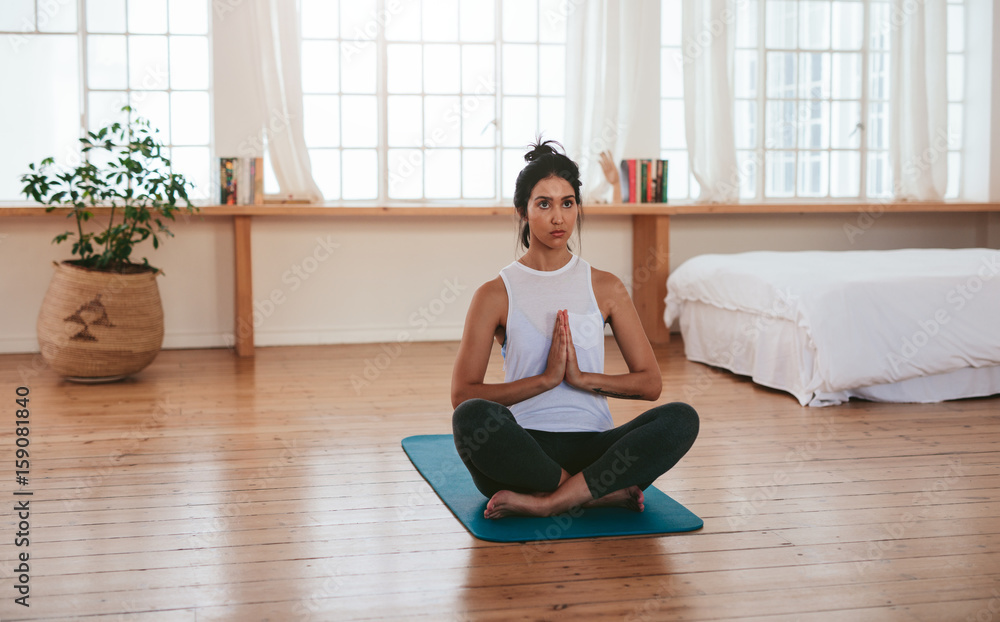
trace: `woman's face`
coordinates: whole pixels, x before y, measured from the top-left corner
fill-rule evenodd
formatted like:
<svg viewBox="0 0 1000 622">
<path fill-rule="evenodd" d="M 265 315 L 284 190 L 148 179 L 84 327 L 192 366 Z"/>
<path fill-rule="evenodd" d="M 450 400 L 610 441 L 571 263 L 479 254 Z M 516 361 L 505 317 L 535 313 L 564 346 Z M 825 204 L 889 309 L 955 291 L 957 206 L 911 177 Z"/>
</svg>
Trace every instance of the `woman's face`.
<svg viewBox="0 0 1000 622">
<path fill-rule="evenodd" d="M 532 190 L 527 207 L 527 217 L 533 248 L 535 240 L 550 248 L 557 248 L 566 246 L 575 228 L 579 208 L 573 186 L 562 177 L 550 176 L 539 181 Z"/>
</svg>

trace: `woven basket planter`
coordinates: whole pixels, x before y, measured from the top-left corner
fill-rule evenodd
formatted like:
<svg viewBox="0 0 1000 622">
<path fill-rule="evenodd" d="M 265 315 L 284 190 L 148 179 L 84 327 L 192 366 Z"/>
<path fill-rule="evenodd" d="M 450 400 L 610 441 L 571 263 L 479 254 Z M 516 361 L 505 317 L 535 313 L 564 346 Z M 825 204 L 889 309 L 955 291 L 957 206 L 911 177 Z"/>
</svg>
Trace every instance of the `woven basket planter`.
<svg viewBox="0 0 1000 622">
<path fill-rule="evenodd" d="M 43 357 L 54 371 L 70 380 L 85 382 L 96 382 L 116 380 L 138 372 L 150 364 L 160 351 L 164 335 L 162 306 L 156 281 L 158 272 L 152 271 L 124 274 L 95 271 L 63 262 L 58 264 L 42 305 L 37 324 L 37 335 Z"/>
</svg>

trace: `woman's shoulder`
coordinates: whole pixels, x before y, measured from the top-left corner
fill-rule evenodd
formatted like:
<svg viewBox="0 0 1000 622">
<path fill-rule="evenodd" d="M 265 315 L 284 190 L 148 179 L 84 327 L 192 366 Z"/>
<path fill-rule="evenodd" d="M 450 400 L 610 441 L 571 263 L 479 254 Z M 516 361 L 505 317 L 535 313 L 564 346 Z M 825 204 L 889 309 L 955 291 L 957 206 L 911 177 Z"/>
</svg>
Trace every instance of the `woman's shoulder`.
<svg viewBox="0 0 1000 622">
<path fill-rule="evenodd" d="M 630 298 L 627 290 L 621 279 L 613 273 L 591 267 L 591 279 L 594 295 L 603 314 L 606 319 L 612 316 L 617 308 Z"/>
<path fill-rule="evenodd" d="M 591 280 L 596 294 L 619 294 L 625 290 L 624 285 L 620 278 L 613 273 L 595 268 L 591 265 Z"/>
<path fill-rule="evenodd" d="M 506 310 L 507 302 L 507 293 L 506 286 L 503 281 L 502 277 L 498 275 L 494 278 L 482 284 L 476 291 L 474 295 L 474 300 L 480 305 L 490 308 L 495 308 L 499 310 Z"/>
<path fill-rule="evenodd" d="M 484 295 L 495 296 L 501 294 L 506 295 L 506 288 L 503 279 L 499 274 L 496 277 L 484 283 L 477 289 L 477 293 L 481 293 Z"/>
</svg>

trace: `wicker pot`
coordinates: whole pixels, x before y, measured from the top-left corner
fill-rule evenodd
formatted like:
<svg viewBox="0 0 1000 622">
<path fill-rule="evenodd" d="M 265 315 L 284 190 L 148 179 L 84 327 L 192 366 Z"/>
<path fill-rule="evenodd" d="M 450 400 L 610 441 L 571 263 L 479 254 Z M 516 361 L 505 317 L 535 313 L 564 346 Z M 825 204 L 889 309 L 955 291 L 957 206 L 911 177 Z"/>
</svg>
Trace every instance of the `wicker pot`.
<svg viewBox="0 0 1000 622">
<path fill-rule="evenodd" d="M 138 372 L 150 364 L 160 351 L 164 335 L 162 306 L 156 281 L 157 272 L 149 270 L 127 274 L 103 272 L 84 268 L 64 262 L 56 264 L 56 271 L 42 304 L 37 325 L 37 335 L 43 357 L 53 370 L 70 380 L 84 382 L 99 382 L 117 380 Z"/>
</svg>

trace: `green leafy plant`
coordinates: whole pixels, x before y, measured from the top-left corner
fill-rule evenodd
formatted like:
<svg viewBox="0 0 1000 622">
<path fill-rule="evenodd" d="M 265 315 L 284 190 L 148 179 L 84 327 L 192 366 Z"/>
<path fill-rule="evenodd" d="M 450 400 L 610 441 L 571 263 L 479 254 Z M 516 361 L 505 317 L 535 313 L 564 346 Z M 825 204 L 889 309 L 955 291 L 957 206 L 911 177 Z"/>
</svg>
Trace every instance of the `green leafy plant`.
<svg viewBox="0 0 1000 622">
<path fill-rule="evenodd" d="M 131 118 L 131 107 L 125 106 L 121 110 L 129 114 L 130 121 L 124 124 L 117 122 L 103 127 L 79 140 L 86 162 L 72 169 L 59 169 L 52 158 L 43 159 L 38 166 L 29 163 L 29 172 L 20 178 L 25 185 L 21 194 L 47 206 L 47 213 L 64 206 L 72 208 L 67 217 L 76 219 L 76 231 L 68 231 L 54 237 L 53 244 L 73 238 L 72 254 L 80 257 L 69 262 L 80 266 L 103 271 L 128 272 L 155 270 L 144 256 L 141 264 L 131 262 L 133 247 L 151 238 L 154 249 L 160 246 L 160 235 L 174 237 L 164 221 L 174 220 L 177 210 L 192 214 L 198 211 L 188 199 L 188 188 L 193 186 L 183 175 L 172 172 L 171 162 L 163 153 L 163 145 L 158 139 L 157 132 L 145 118 Z M 111 208 L 107 224 L 96 231 L 84 231 L 84 223 L 95 219 L 95 207 Z"/>
</svg>

